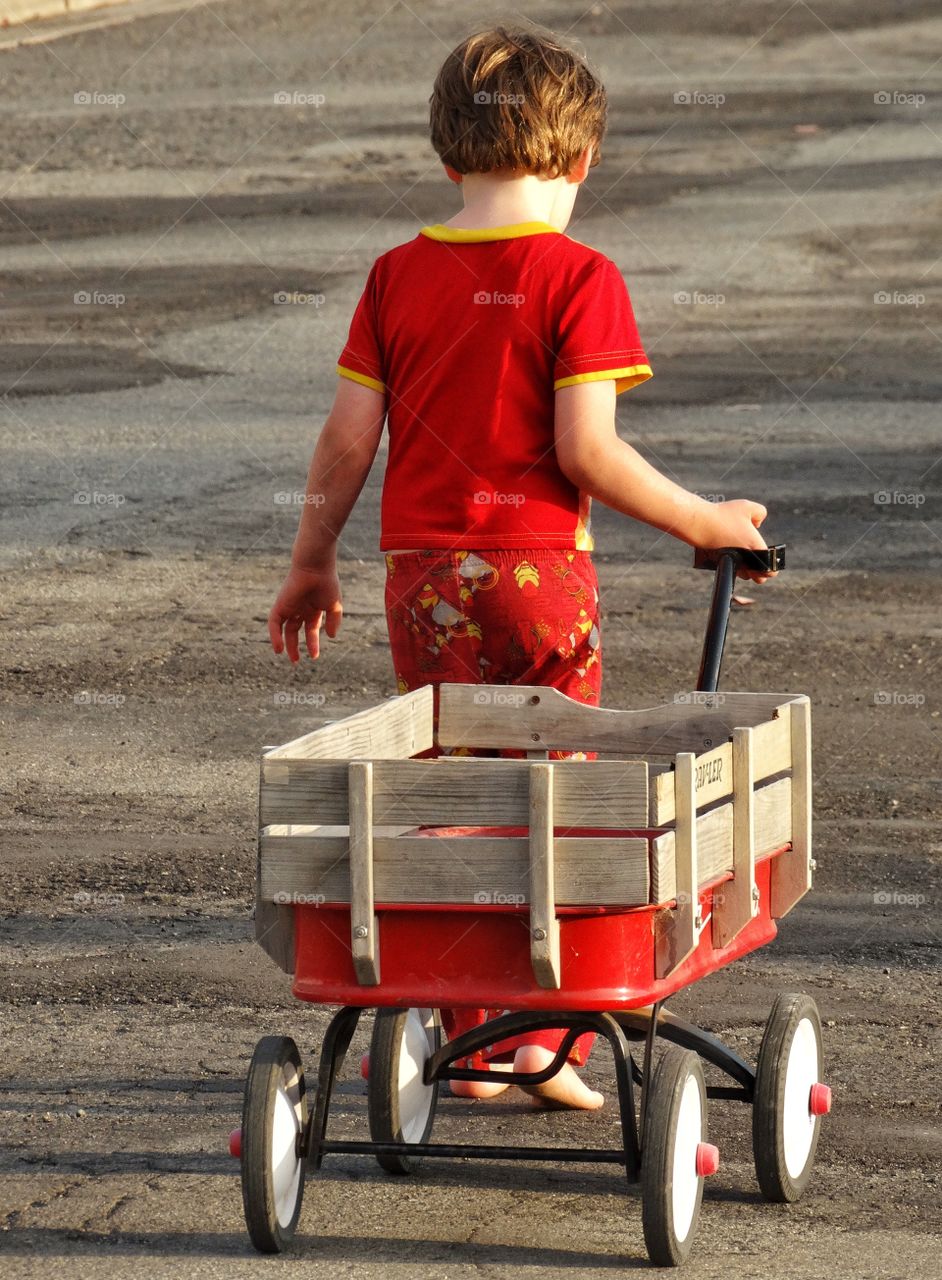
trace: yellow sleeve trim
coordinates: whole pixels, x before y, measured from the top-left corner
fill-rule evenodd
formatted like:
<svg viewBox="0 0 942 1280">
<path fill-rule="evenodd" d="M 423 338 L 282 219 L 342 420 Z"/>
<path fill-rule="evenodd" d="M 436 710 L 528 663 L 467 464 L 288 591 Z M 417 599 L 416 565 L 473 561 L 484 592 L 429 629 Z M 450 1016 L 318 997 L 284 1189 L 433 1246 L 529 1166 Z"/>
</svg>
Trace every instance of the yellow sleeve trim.
<svg viewBox="0 0 942 1280">
<path fill-rule="evenodd" d="M 625 368 L 599 371 L 572 376 L 557 380 L 554 384 L 554 391 L 573 385 L 604 380 L 616 380 L 616 395 L 652 377 L 653 373 L 651 367 L 645 363 Z"/>
<path fill-rule="evenodd" d="M 338 364 L 336 367 L 336 371 L 339 375 L 384 394 L 386 390 L 385 385 L 381 382 L 366 375 Z"/>
<path fill-rule="evenodd" d="M 575 549 L 580 550 L 591 551 L 595 549 L 595 544 L 594 539 L 589 530 L 580 518 L 577 522 L 575 533 Z"/>
</svg>

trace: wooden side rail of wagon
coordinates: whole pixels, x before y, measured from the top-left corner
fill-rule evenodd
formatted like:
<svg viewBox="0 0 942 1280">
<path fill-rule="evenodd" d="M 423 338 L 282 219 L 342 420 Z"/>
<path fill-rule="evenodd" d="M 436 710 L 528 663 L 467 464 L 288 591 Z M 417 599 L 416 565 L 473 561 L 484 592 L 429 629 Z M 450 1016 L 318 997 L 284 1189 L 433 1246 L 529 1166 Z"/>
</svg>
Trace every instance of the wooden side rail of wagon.
<svg viewBox="0 0 942 1280">
<path fill-rule="evenodd" d="M 559 909 L 657 907 L 658 974 L 669 974 L 695 949 L 704 926 L 701 891 L 712 884 L 712 942 L 725 947 L 758 911 L 755 861 L 772 853 L 771 915 L 782 917 L 810 887 L 810 715 L 808 698 L 762 693 L 680 694 L 671 702 L 643 710 L 594 709 L 545 687 L 442 685 L 437 738 L 433 731 L 433 690 L 428 686 L 315 731 L 264 754 L 262 762 L 256 935 L 263 948 L 289 973 L 293 968 L 293 905 L 349 902 L 351 955 L 359 983 L 376 986 L 382 974 L 378 905 L 496 903 L 529 907 L 531 965 L 540 987 L 560 987 Z M 442 747 L 501 747 L 525 750 L 527 760 L 458 756 L 414 759 L 436 742 Z M 546 753 L 556 749 L 608 753 L 617 759 L 549 761 Z"/>
</svg>

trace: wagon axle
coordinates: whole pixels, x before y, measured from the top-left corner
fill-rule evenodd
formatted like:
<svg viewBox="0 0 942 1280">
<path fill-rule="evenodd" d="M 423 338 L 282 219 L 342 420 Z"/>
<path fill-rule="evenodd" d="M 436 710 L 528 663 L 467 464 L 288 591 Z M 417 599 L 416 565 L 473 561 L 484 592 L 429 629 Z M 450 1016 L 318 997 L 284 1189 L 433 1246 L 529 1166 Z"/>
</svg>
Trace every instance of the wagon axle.
<svg viewBox="0 0 942 1280">
<path fill-rule="evenodd" d="M 659 1265 L 675 1265 L 687 1256 L 695 1231 L 705 1179 L 718 1172 L 720 1149 L 707 1139 L 707 1098 L 745 1101 L 752 1105 L 754 1154 L 760 1187 L 768 1200 L 796 1199 L 805 1185 L 813 1160 L 820 1118 L 831 1110 L 831 1089 L 820 1081 L 820 1021 L 808 996 L 779 996 L 767 1022 L 756 1070 L 714 1036 L 671 1014 L 662 1004 L 627 1012 L 507 1013 L 442 1044 L 439 1020 L 433 1010 L 378 1009 L 370 1052 L 360 1060 L 369 1083 L 370 1140 L 340 1140 L 327 1138 L 330 1099 L 362 1010 L 358 1005 L 341 1009 L 331 1020 L 322 1046 L 313 1109 L 309 1114 L 300 1058 L 292 1040 L 269 1037 L 258 1046 L 265 1087 L 246 1093 L 242 1127 L 230 1134 L 229 1153 L 242 1160 L 246 1213 L 254 1243 L 264 1251 L 279 1251 L 287 1242 L 287 1228 L 299 1213 L 305 1175 L 331 1154 L 372 1155 L 388 1173 L 410 1173 L 421 1158 L 486 1158 L 494 1160 L 611 1163 L 623 1166 L 628 1181 L 641 1181 L 643 1226 L 649 1255 Z M 553 1062 L 540 1073 L 502 1072 L 508 1083 L 539 1084 L 561 1067 L 575 1039 L 589 1029 L 607 1038 L 614 1055 L 623 1145 L 615 1149 L 517 1147 L 429 1142 L 440 1083 L 450 1079 L 488 1079 L 489 1071 L 459 1065 L 499 1038 L 550 1028 L 566 1031 Z M 726 1072 L 732 1086 L 705 1085 L 702 1060 Z M 655 1064 L 653 1051 L 658 1037 L 667 1045 Z M 631 1043 L 644 1044 L 640 1063 L 632 1055 Z M 640 1115 L 636 1115 L 634 1085 L 640 1085 Z"/>
</svg>

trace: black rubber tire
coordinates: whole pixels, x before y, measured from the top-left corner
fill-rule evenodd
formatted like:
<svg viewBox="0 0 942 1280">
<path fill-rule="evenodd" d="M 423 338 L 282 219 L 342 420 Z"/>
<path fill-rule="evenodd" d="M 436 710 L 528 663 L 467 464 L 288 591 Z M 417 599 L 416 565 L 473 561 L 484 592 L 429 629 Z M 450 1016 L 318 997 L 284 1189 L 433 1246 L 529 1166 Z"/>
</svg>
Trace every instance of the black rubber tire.
<svg viewBox="0 0 942 1280">
<path fill-rule="evenodd" d="M 404 1140 L 400 1110 L 399 1067 L 409 1009 L 377 1009 L 374 1023 L 370 1050 L 368 1086 L 368 1111 L 371 1140 L 379 1142 L 400 1142 Z M 376 1154 L 377 1163 L 388 1173 L 402 1175 L 413 1173 L 417 1162 L 411 1157 L 388 1154 Z M 438 1085 L 436 1081 L 431 1094 L 428 1115 L 422 1134 L 414 1141 L 427 1142 L 431 1134 L 438 1100 Z M 441 1028 L 436 1014 L 429 1041 L 429 1055 L 441 1046 Z"/>
<path fill-rule="evenodd" d="M 813 998 L 799 993 L 783 993 L 778 996 L 768 1018 L 759 1052 L 753 1106 L 753 1152 L 758 1183 L 763 1196 L 768 1201 L 782 1203 L 794 1202 L 803 1194 L 811 1175 L 820 1131 L 820 1116 L 816 1120 L 807 1160 L 800 1174 L 794 1178 L 787 1169 L 784 1146 L 784 1103 L 787 1065 L 791 1045 L 799 1024 L 807 1017 L 811 1022 L 818 1042 L 818 1075 L 820 1079 L 822 1037 L 819 1012 Z"/>
<path fill-rule="evenodd" d="M 300 1214 L 304 1191 L 305 1169 L 302 1165 L 293 1212 L 287 1222 L 280 1222 L 276 1210 L 271 1156 L 275 1102 L 280 1086 L 296 1075 L 299 1095 L 298 1107 L 302 1132 L 307 1123 L 307 1103 L 300 1054 L 294 1041 L 288 1037 L 268 1036 L 258 1042 L 250 1066 L 244 1091 L 241 1142 L 241 1171 L 244 1214 L 250 1237 L 256 1249 L 264 1253 L 283 1252 L 292 1241 Z"/>
<path fill-rule="evenodd" d="M 673 1205 L 673 1166 L 675 1141 L 681 1101 L 688 1078 L 692 1075 L 697 1081 L 701 1096 L 701 1141 L 705 1141 L 707 1129 L 707 1098 L 702 1066 L 695 1052 L 671 1045 L 658 1062 L 651 1083 L 651 1093 L 646 1112 L 643 1142 L 641 1177 L 642 1219 L 645 1242 L 651 1262 L 656 1266 L 678 1266 L 689 1256 L 696 1233 L 703 1192 L 703 1178 L 699 1177 L 695 1203 L 689 1227 L 683 1239 L 678 1239 L 674 1226 Z"/>
</svg>

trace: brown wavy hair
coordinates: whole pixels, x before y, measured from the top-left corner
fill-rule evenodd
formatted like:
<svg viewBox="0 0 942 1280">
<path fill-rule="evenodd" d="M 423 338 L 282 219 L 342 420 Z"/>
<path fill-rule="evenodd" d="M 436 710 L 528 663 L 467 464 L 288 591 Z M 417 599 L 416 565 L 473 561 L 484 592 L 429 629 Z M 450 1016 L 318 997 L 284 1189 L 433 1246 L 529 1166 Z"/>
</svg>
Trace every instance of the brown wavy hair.
<svg viewBox="0 0 942 1280">
<path fill-rule="evenodd" d="M 502 170 L 522 171 L 554 178 L 568 174 L 585 147 L 595 144 L 592 165 L 598 164 L 606 124 L 607 100 L 604 87 L 582 57 L 559 41 L 550 31 L 500 26 L 471 34 L 448 55 L 437 76 L 430 100 L 431 142 L 442 161 L 461 174 Z"/>
</svg>

